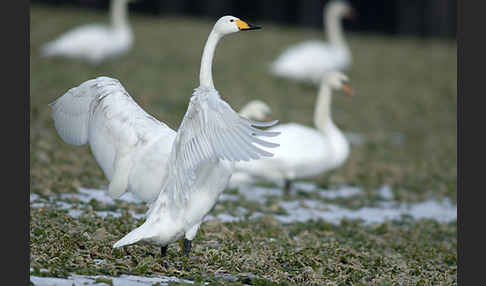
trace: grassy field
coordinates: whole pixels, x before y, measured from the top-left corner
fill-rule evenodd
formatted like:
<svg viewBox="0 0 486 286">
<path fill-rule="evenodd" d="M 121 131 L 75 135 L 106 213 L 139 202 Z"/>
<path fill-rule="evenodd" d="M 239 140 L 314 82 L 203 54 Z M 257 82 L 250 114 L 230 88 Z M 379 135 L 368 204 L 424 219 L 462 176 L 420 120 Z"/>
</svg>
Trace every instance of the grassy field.
<svg viewBox="0 0 486 286">
<path fill-rule="evenodd" d="M 282 224 L 268 215 L 255 220 L 226 223 L 214 221 L 203 224 L 194 242 L 194 249 L 190 257 L 180 257 L 180 246 L 172 245 L 165 260 L 161 259 L 157 247 L 133 246 L 126 251 L 112 250 L 111 245 L 130 230 L 143 222 L 132 217 L 126 212 L 134 206 L 119 203 L 124 216 L 100 218 L 91 209 L 85 209 L 78 220 L 52 205 L 31 209 L 30 226 L 31 265 L 36 275 L 65 276 L 70 273 L 119 275 L 123 273 L 142 275 L 165 274 L 202 282 L 266 285 L 316 284 L 337 285 L 456 285 L 456 224 L 425 220 L 406 220 L 367 226 L 358 221 L 343 221 L 339 226 L 322 221 Z M 339 202 L 345 205 L 366 205 L 381 185 L 389 184 L 397 202 L 419 202 L 429 199 L 449 199 L 456 202 L 456 76 L 456 42 L 357 34 L 348 34 L 354 60 L 353 67 L 348 73 L 356 97 L 335 96 L 333 102 L 333 119 L 343 131 L 357 132 L 367 137 L 364 144 L 352 146 L 350 158 L 343 167 L 316 179 L 320 186 L 353 185 L 363 187 L 367 195 L 358 199 Z M 43 59 L 38 56 L 39 47 L 68 29 L 83 23 L 106 22 L 106 15 L 102 12 L 32 5 L 30 32 L 30 77 L 31 87 L 30 140 L 31 192 L 46 198 L 62 193 L 76 192 L 77 187 L 102 188 L 108 183 L 87 147 L 74 147 L 64 143 L 56 134 L 47 104 L 81 82 L 102 75 L 118 78 L 130 94 L 148 112 L 175 129 L 179 126 L 194 88 L 198 86 L 198 74 L 202 48 L 215 19 L 161 18 L 131 15 L 136 40 L 134 49 L 122 58 L 94 68 L 81 62 L 59 59 Z M 284 122 L 292 121 L 310 125 L 317 90 L 312 87 L 272 77 L 267 72 L 268 65 L 286 46 L 308 39 L 323 38 L 320 31 L 257 23 L 263 25 L 263 30 L 229 36 L 221 42 L 216 52 L 213 69 L 215 86 L 236 111 L 251 99 L 263 99 L 271 106 L 274 118 Z M 215 273 L 233 274 L 238 280 L 231 282 Z M 403 142 L 398 144 L 389 138 L 399 133 Z M 272 213 L 272 207 L 256 205 L 267 213 Z M 239 204 L 225 205 L 219 207 L 237 208 Z M 102 259 L 104 263 L 95 263 L 92 259 Z M 42 267 L 49 271 L 40 273 Z"/>
</svg>

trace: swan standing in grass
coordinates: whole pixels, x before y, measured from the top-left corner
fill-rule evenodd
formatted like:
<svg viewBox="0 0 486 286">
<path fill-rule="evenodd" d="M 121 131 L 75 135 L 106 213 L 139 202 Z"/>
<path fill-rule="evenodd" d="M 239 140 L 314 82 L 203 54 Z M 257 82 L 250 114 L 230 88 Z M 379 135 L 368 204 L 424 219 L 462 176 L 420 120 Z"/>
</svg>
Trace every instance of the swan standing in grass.
<svg viewBox="0 0 486 286">
<path fill-rule="evenodd" d="M 119 167 L 130 168 L 125 174 L 128 178 L 126 189 L 121 188 L 114 183 L 109 183 L 108 194 L 113 198 L 118 198 L 126 191 L 130 192 L 142 201 L 150 203 L 156 199 L 163 185 L 163 181 L 168 170 L 167 165 L 172 146 L 177 133 L 142 110 L 128 94 L 118 80 L 106 77 L 100 77 L 93 80 L 86 81 L 79 86 L 71 89 L 63 96 L 50 105 L 53 109 L 52 115 L 59 135 L 67 143 L 74 145 L 83 145 L 89 142 L 93 154 L 97 162 L 110 182 L 114 180 L 115 169 L 122 171 Z M 241 110 L 239 114 L 253 120 L 268 121 L 272 110 L 264 103 L 258 100 L 249 101 Z M 116 156 L 117 149 L 122 150 L 117 145 L 120 139 L 130 142 L 136 142 L 140 139 L 141 144 L 136 144 L 124 152 L 130 157 L 127 162 L 130 166 L 124 166 L 119 160 L 120 155 Z M 101 109 L 107 112 L 95 111 Z M 89 119 L 90 113 L 94 115 Z M 133 114 L 129 118 L 128 113 Z M 105 98 L 106 94 L 111 96 Z M 120 172 L 117 177 L 122 176 Z"/>
<path fill-rule="evenodd" d="M 258 29 L 233 16 L 224 16 L 216 22 L 209 36 L 204 48 L 201 62 L 200 77 L 200 86 L 195 89 L 185 116 L 177 133 L 169 159 L 167 176 L 164 181 L 164 185 L 155 201 L 147 212 L 147 220 L 139 227 L 133 230 L 112 246 L 116 248 L 136 243 L 149 244 L 155 244 L 161 246 L 161 255 L 165 256 L 168 244 L 177 241 L 184 236 L 184 244 L 183 253 L 188 254 L 191 248 L 191 244 L 204 217 L 211 209 L 219 196 L 227 185 L 233 171 L 235 161 L 244 161 L 272 156 L 272 153 L 259 149 L 255 144 L 272 148 L 279 145 L 263 141 L 255 136 L 266 137 L 275 136 L 280 133 L 262 131 L 251 126 L 266 127 L 274 125 L 277 121 L 266 123 L 254 122 L 239 115 L 224 101 L 220 97 L 214 86 L 212 78 L 212 62 L 215 49 L 222 36 L 244 30 Z"/>
<path fill-rule="evenodd" d="M 331 117 L 331 90 L 344 90 L 349 96 L 353 94 L 352 90 L 345 84 L 348 80 L 347 76 L 339 72 L 331 72 L 325 74 L 322 80 L 314 112 L 314 123 L 316 128 L 310 127 L 295 123 L 280 124 L 267 130 L 282 133 L 271 141 L 280 144 L 280 147 L 273 150 L 274 156 L 255 161 L 245 162 L 239 162 L 235 164 L 235 172 L 231 179 L 230 185 L 234 186 L 244 182 L 248 183 L 260 180 L 268 181 L 285 185 L 285 193 L 289 193 L 292 181 L 296 179 L 312 177 L 319 175 L 329 170 L 334 169 L 342 165 L 349 156 L 349 144 L 346 138 L 340 130 L 334 123 Z"/>
<path fill-rule="evenodd" d="M 272 153 L 260 149 L 257 145 L 276 148 L 278 144 L 269 143 L 257 137 L 269 137 L 279 135 L 275 132 L 266 132 L 253 127 L 272 127 L 276 122 L 259 123 L 238 115 L 229 104 L 222 100 L 214 86 L 212 78 L 212 61 L 216 45 L 223 36 L 240 31 L 259 29 L 233 16 L 224 16 L 216 22 L 207 40 L 202 56 L 200 74 L 200 85 L 194 92 L 180 127 L 177 132 L 148 114 L 136 104 L 117 80 L 105 77 L 90 80 L 71 90 L 51 104 L 56 129 L 61 137 L 70 144 L 81 145 L 89 142 L 93 154 L 110 181 L 108 192 L 113 196 L 119 196 L 135 182 L 142 183 L 135 178 L 152 167 L 157 168 L 152 160 L 152 155 L 162 157 L 156 150 L 171 150 L 164 165 L 159 168 L 162 186 L 156 200 L 151 205 L 147 213 L 147 221 L 115 243 L 113 247 L 120 247 L 136 243 L 149 243 L 161 246 L 162 255 L 165 255 L 168 244 L 184 237 L 184 253 L 188 254 L 193 240 L 204 217 L 214 205 L 217 199 L 226 186 L 233 172 L 234 162 L 253 160 L 272 156 Z M 147 150 L 155 150 L 154 155 Z"/>
<path fill-rule="evenodd" d="M 290 47 L 283 52 L 271 65 L 270 72 L 276 76 L 318 85 L 324 73 L 330 71 L 339 71 L 344 70 L 350 67 L 352 61 L 351 52 L 343 36 L 341 20 L 346 17 L 351 17 L 354 13 L 352 8 L 346 1 L 338 0 L 333 0 L 326 5 L 324 9 L 324 27 L 329 41 L 328 43 L 318 40 L 307 41 Z"/>
<path fill-rule="evenodd" d="M 126 53 L 132 48 L 134 38 L 133 33 L 128 21 L 127 16 L 128 2 L 132 0 L 112 0 L 110 4 L 110 9 L 111 25 L 107 26 L 98 24 L 93 24 L 81 26 L 69 31 L 58 38 L 42 46 L 41 51 L 41 56 L 48 57 L 57 56 L 75 59 L 86 60 L 91 64 L 96 65 L 108 59 L 116 57 Z"/>
</svg>

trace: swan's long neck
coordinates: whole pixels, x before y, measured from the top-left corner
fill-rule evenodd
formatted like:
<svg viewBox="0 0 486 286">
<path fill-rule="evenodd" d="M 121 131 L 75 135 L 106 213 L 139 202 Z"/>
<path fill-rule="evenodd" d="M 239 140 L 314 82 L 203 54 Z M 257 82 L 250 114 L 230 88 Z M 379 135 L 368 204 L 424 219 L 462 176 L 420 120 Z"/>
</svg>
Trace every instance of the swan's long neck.
<svg viewBox="0 0 486 286">
<path fill-rule="evenodd" d="M 332 10 L 327 10 L 325 16 L 325 25 L 326 33 L 330 43 L 335 46 L 340 47 L 347 47 L 347 44 L 344 38 L 341 20 L 341 17 L 335 13 L 332 12 Z"/>
<path fill-rule="evenodd" d="M 314 123 L 317 129 L 326 135 L 330 130 L 330 129 L 335 128 L 334 124 L 331 117 L 331 91 L 329 86 L 323 84 L 320 88 L 314 112 Z"/>
<path fill-rule="evenodd" d="M 129 27 L 127 15 L 127 12 L 128 0 L 112 0 L 110 5 L 110 13 L 112 25 L 116 28 L 125 28 Z"/>
<path fill-rule="evenodd" d="M 349 143 L 344 135 L 338 127 L 333 123 L 331 116 L 331 89 L 326 85 L 321 85 L 314 113 L 314 123 L 316 127 L 326 138 L 332 151 L 329 163 L 332 166 L 336 167 L 343 163 L 346 159 L 349 153 Z"/>
<path fill-rule="evenodd" d="M 212 63 L 215 50 L 218 43 L 222 36 L 218 33 L 213 30 L 210 34 L 206 42 L 203 52 L 201 61 L 200 74 L 200 86 L 205 86 L 210 88 L 214 88 L 212 76 Z"/>
</svg>

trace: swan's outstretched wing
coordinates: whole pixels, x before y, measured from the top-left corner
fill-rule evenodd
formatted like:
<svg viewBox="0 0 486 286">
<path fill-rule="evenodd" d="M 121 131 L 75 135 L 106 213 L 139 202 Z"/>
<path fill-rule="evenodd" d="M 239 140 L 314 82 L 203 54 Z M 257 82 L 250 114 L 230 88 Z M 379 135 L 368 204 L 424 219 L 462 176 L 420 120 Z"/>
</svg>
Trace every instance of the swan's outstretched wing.
<svg viewBox="0 0 486 286">
<path fill-rule="evenodd" d="M 268 122 L 257 122 L 249 120 L 241 116 L 232 109 L 229 104 L 222 100 L 216 90 L 203 88 L 196 89 L 190 101 L 189 107 L 178 131 L 173 147 L 170 159 L 172 166 L 173 177 L 175 178 L 176 192 L 186 199 L 189 190 L 196 177 L 196 170 L 203 163 L 209 161 L 214 162 L 218 160 L 239 161 L 247 161 L 264 157 L 270 157 L 274 155 L 256 146 L 275 147 L 280 145 L 265 141 L 256 137 L 273 137 L 280 133 L 263 131 L 253 127 L 269 127 L 275 125 L 278 121 Z"/>
<path fill-rule="evenodd" d="M 110 181 L 109 192 L 113 197 L 117 197 L 125 191 L 128 183 L 128 176 L 130 169 L 148 145 L 164 137 L 169 137 L 175 132 L 166 125 L 145 112 L 131 97 L 118 80 L 107 77 L 99 77 L 84 82 L 80 85 L 71 89 L 51 104 L 53 118 L 56 130 L 62 139 L 69 144 L 80 145 L 90 143 L 91 150 L 101 168 Z"/>
<path fill-rule="evenodd" d="M 78 86 L 70 89 L 62 96 L 57 99 L 48 105 L 52 108 L 52 119 L 53 117 L 55 127 L 60 137 L 67 143 L 73 145 L 85 145 L 88 141 L 88 127 L 90 115 L 90 108 L 93 102 L 100 98 L 100 83 L 111 83 L 111 79 L 98 78 L 90 80 L 84 82 Z"/>
</svg>

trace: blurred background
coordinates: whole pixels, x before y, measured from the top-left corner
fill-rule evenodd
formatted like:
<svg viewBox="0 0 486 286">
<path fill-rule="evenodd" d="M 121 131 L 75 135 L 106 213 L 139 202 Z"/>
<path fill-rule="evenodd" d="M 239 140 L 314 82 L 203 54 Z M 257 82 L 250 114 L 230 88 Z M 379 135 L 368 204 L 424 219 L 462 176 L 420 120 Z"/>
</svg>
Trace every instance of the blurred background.
<svg viewBox="0 0 486 286">
<path fill-rule="evenodd" d="M 422 37 L 440 37 L 453 38 L 456 34 L 457 1 L 453 0 L 351 0 L 347 1 L 360 13 L 356 21 L 349 23 L 345 23 L 345 28 L 354 31 L 380 33 L 394 35 L 412 35 Z M 176 1 L 158 0 L 139 0 L 130 4 L 130 10 L 137 13 L 165 16 L 166 15 L 183 15 L 216 17 L 227 14 L 242 15 L 248 15 L 253 21 L 269 21 L 281 24 L 315 28 L 322 28 L 322 6 L 329 0 L 308 0 L 304 1 L 286 0 L 273 1 L 267 0 L 249 0 L 245 1 L 231 0 L 180 0 Z M 69 6 L 105 10 L 109 7 L 109 1 L 89 0 L 32 0 L 31 3 L 43 3 L 54 6 Z"/>
</svg>

